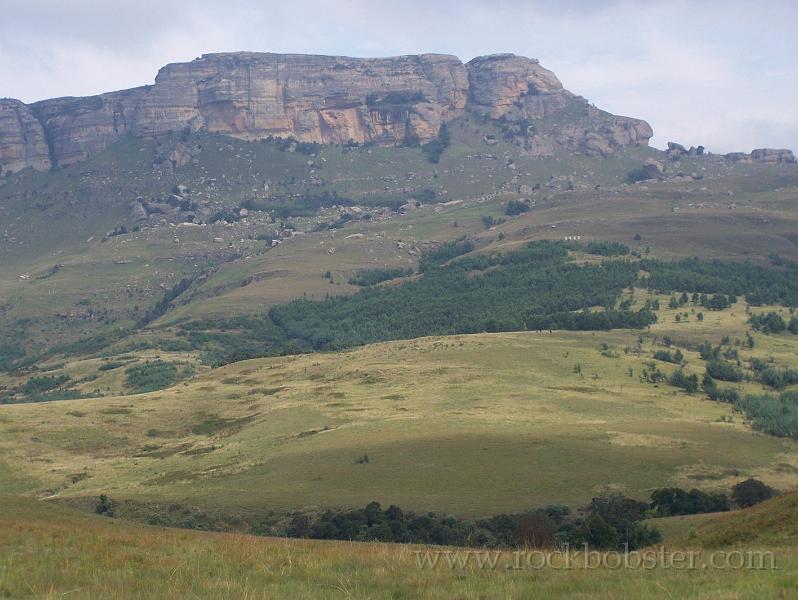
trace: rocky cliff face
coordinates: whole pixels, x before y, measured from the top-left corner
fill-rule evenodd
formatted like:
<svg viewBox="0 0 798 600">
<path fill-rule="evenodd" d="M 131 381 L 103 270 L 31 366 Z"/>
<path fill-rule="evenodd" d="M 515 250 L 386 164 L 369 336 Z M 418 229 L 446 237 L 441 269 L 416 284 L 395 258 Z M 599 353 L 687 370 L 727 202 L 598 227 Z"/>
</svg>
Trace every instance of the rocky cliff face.
<svg viewBox="0 0 798 600">
<path fill-rule="evenodd" d="M 558 114 L 578 100 L 586 110 L 578 126 L 551 131 L 528 144 L 539 155 L 562 143 L 578 151 L 606 154 L 631 144 L 646 144 L 652 133 L 646 122 L 588 111 L 588 105 L 563 88 L 556 76 L 531 59 L 506 54 L 477 58 L 465 65 L 454 56 L 430 54 L 379 59 L 257 53 L 209 54 L 188 63 L 170 64 L 160 70 L 153 85 L 84 98 L 62 98 L 42 101 L 29 106 L 12 100 L 0 105 L 0 166 L 9 171 L 31 166 L 40 169 L 73 163 L 99 151 L 124 135 L 153 136 L 190 127 L 248 139 L 277 136 L 322 143 L 369 142 L 391 145 L 413 140 L 424 142 L 436 137 L 442 123 L 461 115 L 467 110 L 486 118 L 517 125 Z"/>
<path fill-rule="evenodd" d="M 48 146 L 46 142 L 43 128 L 39 121 L 33 116 L 28 106 L 16 100 L 6 99 L 0 99 L 0 175 L 7 171 L 13 172 L 28 167 L 32 167 L 38 170 L 46 170 L 51 166 Z"/>
</svg>

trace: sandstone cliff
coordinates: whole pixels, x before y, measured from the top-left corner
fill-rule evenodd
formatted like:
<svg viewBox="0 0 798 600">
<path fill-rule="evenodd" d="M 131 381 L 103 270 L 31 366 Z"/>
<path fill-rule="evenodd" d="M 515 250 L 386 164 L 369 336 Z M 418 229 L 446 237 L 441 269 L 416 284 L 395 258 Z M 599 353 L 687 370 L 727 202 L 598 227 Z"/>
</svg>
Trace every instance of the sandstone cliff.
<svg viewBox="0 0 798 600">
<path fill-rule="evenodd" d="M 8 99 L 0 99 L 0 176 L 6 171 L 17 171 L 27 167 L 32 167 L 38 170 L 46 170 L 51 166 L 48 146 L 46 142 L 43 128 L 39 121 L 33 116 L 28 106 L 16 100 Z"/>
<path fill-rule="evenodd" d="M 631 144 L 647 144 L 652 129 L 643 121 L 618 117 L 593 109 L 565 89 L 555 75 L 531 59 L 504 54 L 477 58 L 465 65 L 454 56 L 430 54 L 377 59 L 259 53 L 208 54 L 191 62 L 172 64 L 161 69 L 152 85 L 85 98 L 61 98 L 42 101 L 29 106 L 12 100 L 0 104 L 0 166 L 9 171 L 31 166 L 38 169 L 74 163 L 101 150 L 124 135 L 153 136 L 190 127 L 248 139 L 276 136 L 322 143 L 369 142 L 391 145 L 413 140 L 424 142 L 436 137 L 442 123 L 469 112 L 504 123 L 527 126 L 520 134 L 531 137 L 526 146 L 537 155 L 549 153 L 553 144 L 563 144 L 575 150 L 604 155 Z M 579 123 L 540 135 L 528 132 L 528 123 L 558 114 L 575 103 L 585 108 Z"/>
</svg>

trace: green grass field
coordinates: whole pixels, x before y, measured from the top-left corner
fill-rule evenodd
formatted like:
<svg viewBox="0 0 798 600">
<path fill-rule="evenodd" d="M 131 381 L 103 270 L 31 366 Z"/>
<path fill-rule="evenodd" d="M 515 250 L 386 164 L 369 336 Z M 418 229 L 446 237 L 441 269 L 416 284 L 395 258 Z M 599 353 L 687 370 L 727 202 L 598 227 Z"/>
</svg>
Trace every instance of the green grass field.
<svg viewBox="0 0 798 600">
<path fill-rule="evenodd" d="M 782 490 L 798 486 L 796 442 L 755 432 L 728 405 L 713 402 L 662 383 L 656 386 L 640 380 L 641 369 L 666 334 L 685 351 L 688 372 L 703 375 L 704 364 L 693 349 L 705 339 L 717 344 L 722 336 L 745 337 L 745 307 L 740 303 L 729 310 L 707 312 L 704 321 L 675 322 L 675 310 L 661 309 L 660 322 L 642 334 L 630 331 L 483 334 L 382 343 L 344 352 L 246 361 L 203 373 L 172 388 L 145 394 L 0 407 L 0 440 L 5 465 L 4 490 L 65 499 L 100 495 L 143 502 L 178 502 L 225 510 L 288 510 L 328 506 L 360 507 L 372 500 L 416 510 L 443 511 L 466 517 L 518 511 L 555 502 L 578 506 L 601 492 L 619 492 L 645 500 L 654 488 L 670 485 L 724 490 L 753 475 Z M 790 334 L 774 336 L 757 335 L 755 350 L 740 350 L 741 357 L 771 357 L 779 364 L 794 365 L 798 340 Z M 760 384 L 744 383 L 741 389 L 758 393 Z M 368 465 L 356 462 L 365 452 L 370 458 Z M 665 373 L 676 367 L 662 363 Z"/>
</svg>

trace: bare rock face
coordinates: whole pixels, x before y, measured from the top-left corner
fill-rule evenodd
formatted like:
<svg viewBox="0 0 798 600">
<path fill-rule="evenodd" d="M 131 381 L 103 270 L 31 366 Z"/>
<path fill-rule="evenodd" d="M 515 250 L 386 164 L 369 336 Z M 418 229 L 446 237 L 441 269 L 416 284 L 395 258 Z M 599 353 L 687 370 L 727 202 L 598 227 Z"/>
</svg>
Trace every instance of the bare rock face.
<svg viewBox="0 0 798 600">
<path fill-rule="evenodd" d="M 49 152 L 42 126 L 31 113 L 29 107 L 19 101 L 10 99 L 0 99 L 0 176 L 6 172 L 14 172 L 30 166 L 38 170 L 45 170 L 51 167 Z"/>
<path fill-rule="evenodd" d="M 499 54 L 475 58 L 467 64 L 469 83 L 469 109 L 480 115 L 495 119 L 519 120 L 523 118 L 539 119 L 556 113 L 563 109 L 573 94 L 564 89 L 558 78 L 550 71 L 540 66 L 537 60 L 517 56 L 510 54 Z"/>
<path fill-rule="evenodd" d="M 583 99 L 566 90 L 554 73 L 542 67 L 537 60 L 508 54 L 499 54 L 475 58 L 467 64 L 469 79 L 469 98 L 468 109 L 481 116 L 500 121 L 528 137 L 525 146 L 531 155 L 544 156 L 552 154 L 557 144 L 589 155 L 609 155 L 628 146 L 638 144 L 646 145 L 654 132 L 645 121 L 612 115 L 592 107 Z M 566 110 L 573 112 L 575 118 L 551 132 L 538 132 L 530 123 L 554 116 Z M 528 131 L 518 131 L 524 127 Z"/>
<path fill-rule="evenodd" d="M 166 67 L 159 74 L 155 84 L 184 78 L 196 83 L 199 117 L 209 131 L 251 138 L 272 135 L 319 143 L 374 142 L 396 145 L 412 137 L 426 142 L 436 136 L 443 121 L 453 118 L 465 108 L 468 82 L 466 69 L 456 57 L 443 55 L 406 56 L 386 59 L 357 59 L 340 57 L 236 53 L 232 54 L 209 55 L 191 63 Z"/>
<path fill-rule="evenodd" d="M 788 149 L 776 149 L 764 148 L 762 149 L 756 149 L 752 151 L 751 158 L 753 162 L 772 163 L 796 163 L 796 158 L 793 152 Z"/>
<path fill-rule="evenodd" d="M 326 143 L 365 142 L 396 144 L 411 138 L 427 141 L 436 136 L 443 121 L 453 118 L 465 108 L 467 93 L 466 67 L 454 56 L 428 55 L 375 59 L 255 53 L 208 54 L 191 62 L 168 65 L 159 71 L 154 85 L 87 98 L 45 100 L 32 106 L 49 133 L 58 164 L 69 164 L 97 152 L 123 135 L 152 136 L 191 127 L 248 139 L 291 136 L 299 141 Z"/>
<path fill-rule="evenodd" d="M 653 133 L 646 122 L 611 115 L 590 106 L 582 99 L 565 90 L 557 77 L 534 60 L 507 54 L 477 58 L 465 65 L 454 56 L 431 54 L 374 59 L 242 52 L 205 55 L 191 62 L 166 65 L 160 70 L 153 85 L 83 98 L 60 98 L 38 102 L 28 107 L 14 100 L 0 103 L 0 165 L 11 171 L 30 166 L 39 169 L 74 163 L 100 151 L 123 136 L 156 136 L 185 129 L 210 131 L 246 139 L 258 139 L 271 136 L 321 143 L 371 142 L 389 146 L 413 140 L 425 142 L 437 137 L 442 124 L 467 112 L 517 126 L 528 139 L 529 152 L 540 155 L 551 154 L 558 143 L 587 154 L 606 155 L 632 144 L 646 144 Z M 577 122 L 543 134 L 528 131 L 528 123 L 556 115 L 575 106 L 581 116 Z M 179 168 L 188 154 L 184 152 L 169 159 Z"/>
</svg>

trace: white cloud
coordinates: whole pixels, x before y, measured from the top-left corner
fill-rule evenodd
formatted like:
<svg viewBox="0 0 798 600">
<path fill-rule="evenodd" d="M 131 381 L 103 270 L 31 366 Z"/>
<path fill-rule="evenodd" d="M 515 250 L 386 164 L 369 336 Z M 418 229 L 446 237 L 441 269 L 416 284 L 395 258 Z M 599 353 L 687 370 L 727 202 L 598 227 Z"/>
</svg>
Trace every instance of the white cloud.
<svg viewBox="0 0 798 600">
<path fill-rule="evenodd" d="M 407 0 L 403 2 L 380 0 L 319 1 L 198 0 L 188 3 L 171 0 L 62 0 L 57 3 L 46 0 L 0 0 L 0 94 L 29 101 L 60 95 L 83 95 L 151 83 L 158 68 L 169 62 L 185 61 L 207 52 L 241 50 L 377 56 L 423 52 L 453 53 L 465 60 L 484 53 L 509 52 L 536 57 L 560 76 L 566 86 L 608 111 L 647 119 L 655 129 L 654 143 L 661 146 L 671 139 L 721 152 L 765 146 L 798 147 L 798 70 L 793 62 L 798 43 L 793 30 L 798 18 L 798 4 L 790 0 L 762 0 L 755 5 L 737 0 L 672 1 L 584 0 L 555 3 L 519 0 Z"/>
</svg>

